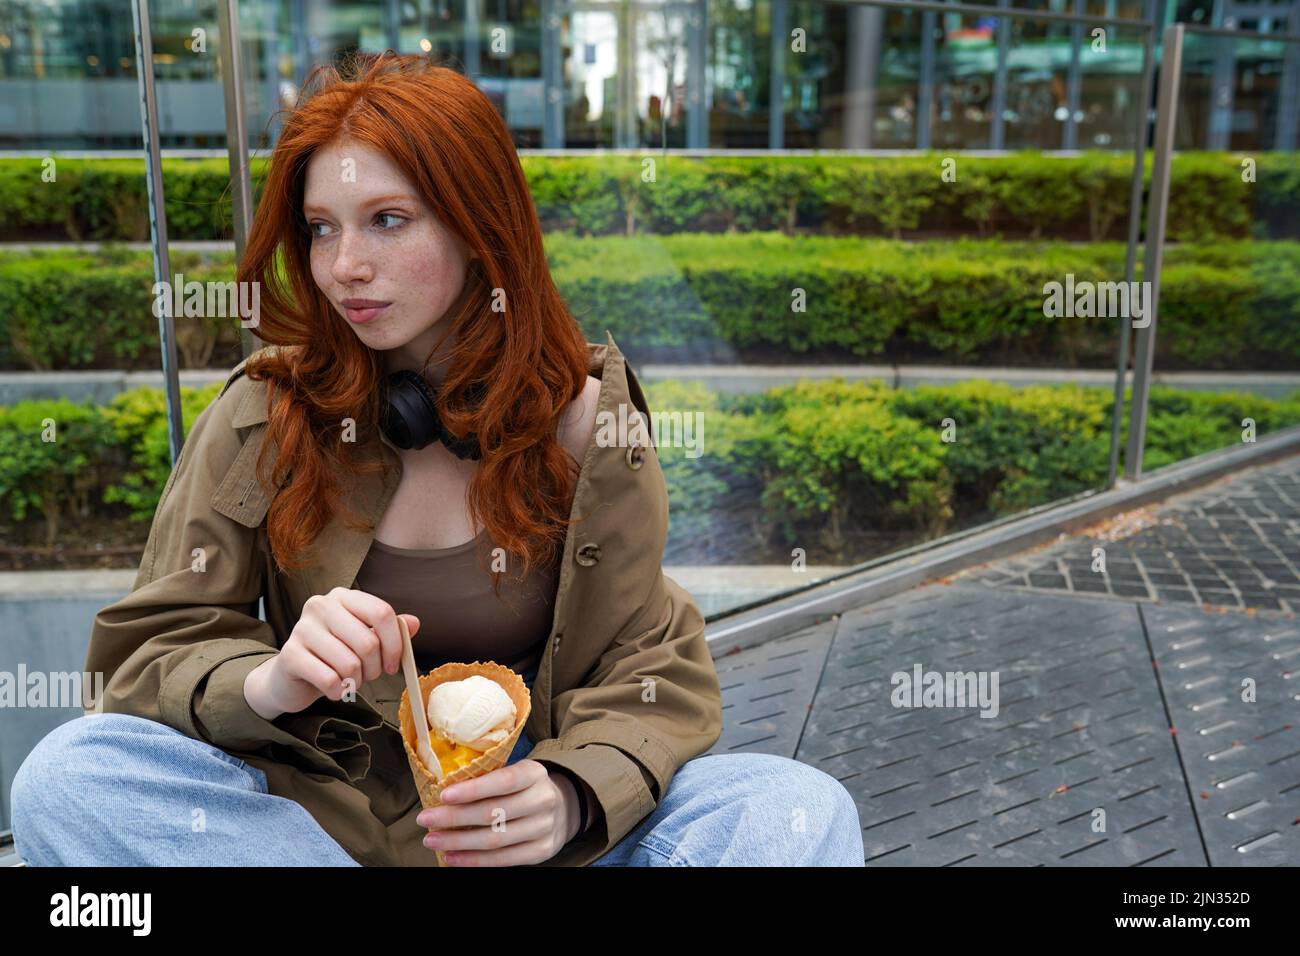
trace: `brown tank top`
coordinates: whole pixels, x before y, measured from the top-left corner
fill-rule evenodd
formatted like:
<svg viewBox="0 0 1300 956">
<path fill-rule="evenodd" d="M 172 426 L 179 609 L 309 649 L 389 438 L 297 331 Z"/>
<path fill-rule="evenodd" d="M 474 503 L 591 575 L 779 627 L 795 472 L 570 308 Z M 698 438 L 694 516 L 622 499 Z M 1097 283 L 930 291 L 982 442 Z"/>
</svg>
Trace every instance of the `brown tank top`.
<svg viewBox="0 0 1300 956">
<path fill-rule="evenodd" d="M 500 598 L 492 590 L 492 572 L 480 567 L 476 547 L 488 544 L 486 527 L 475 539 L 444 549 L 402 549 L 374 540 L 357 576 L 357 588 L 390 602 L 396 612 L 413 614 L 420 620 L 420 629 L 411 642 L 418 669 L 423 672 L 448 662 L 494 661 L 521 672 L 539 660 L 552 625 L 554 601 L 558 583 L 558 567 L 534 567 L 522 583 L 515 572 L 501 573 Z"/>
</svg>

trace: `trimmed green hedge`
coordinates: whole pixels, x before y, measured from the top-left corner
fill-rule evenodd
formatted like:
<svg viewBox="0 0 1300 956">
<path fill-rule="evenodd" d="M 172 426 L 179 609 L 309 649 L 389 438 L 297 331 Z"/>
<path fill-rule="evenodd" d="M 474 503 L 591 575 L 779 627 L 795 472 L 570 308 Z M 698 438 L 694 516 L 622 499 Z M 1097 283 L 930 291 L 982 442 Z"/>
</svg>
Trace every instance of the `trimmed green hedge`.
<svg viewBox="0 0 1300 956">
<path fill-rule="evenodd" d="M 905 234 L 1052 237 L 1094 241 L 1126 238 L 1132 159 L 1130 153 L 1092 152 L 1068 157 L 1025 151 L 1001 157 L 980 157 L 940 151 L 917 156 L 826 156 L 692 157 L 646 153 L 573 157 L 525 156 L 520 158 L 544 229 L 595 235 L 649 233 L 774 230 L 901 237 Z M 144 159 L 84 160 L 56 158 L 55 182 L 43 182 L 40 158 L 0 160 L 0 240 L 142 240 L 149 237 Z M 1243 183 L 1240 153 L 1179 153 L 1173 160 L 1167 230 L 1172 241 L 1206 240 L 1213 237 L 1300 238 L 1300 153 L 1258 153 L 1256 183 Z M 225 159 L 163 160 L 165 201 L 170 239 L 218 239 L 232 236 L 228 164 Z M 267 159 L 259 156 L 249 163 L 255 203 L 260 192 Z M 956 159 L 957 181 L 945 182 L 941 174 L 944 160 Z M 1143 172 L 1149 186 L 1150 155 Z"/>
<path fill-rule="evenodd" d="M 1108 462 L 1112 392 L 1104 388 L 1038 386 L 1016 389 L 1002 383 L 976 382 L 894 391 L 883 384 L 832 380 L 801 383 L 756 394 L 718 395 L 697 382 L 661 381 L 646 384 L 650 409 L 703 420 L 703 430 L 692 433 L 699 453 L 661 424 L 655 434 L 669 492 L 672 550 L 723 548 L 737 535 L 764 539 L 784 554 L 794 545 L 837 553 L 865 535 L 915 531 L 929 538 L 971 523 L 1016 512 L 1102 484 Z M 93 508 L 121 508 L 138 523 L 150 522 L 171 469 L 163 391 L 145 388 L 125 392 L 104 408 L 61 401 L 23 402 L 0 410 L 0 506 L 13 521 L 35 528 L 43 519 L 45 541 L 55 542 L 61 522 Z M 1279 401 L 1246 394 L 1208 393 L 1153 387 L 1145 463 L 1147 470 L 1242 441 L 1242 419 L 1252 418 L 1260 435 L 1300 423 L 1300 390 Z M 221 389 L 218 383 L 181 391 L 185 432 Z"/>
<path fill-rule="evenodd" d="M 165 398 L 162 389 L 140 388 L 121 393 L 105 407 L 88 400 L 79 404 L 66 399 L 25 401 L 0 408 L 0 510 L 20 525 L 42 519 L 45 546 L 54 546 L 63 521 L 114 505 L 124 505 L 133 520 L 150 523 L 171 469 Z M 215 399 L 223 383 L 216 382 L 199 389 L 181 388 L 183 426 L 187 435 L 199 413 Z"/>
<path fill-rule="evenodd" d="M 590 341 L 603 341 L 605 328 L 643 361 L 751 360 L 934 361 L 987 364 L 1109 367 L 1114 363 L 1117 322 L 1109 318 L 1049 318 L 1043 314 L 1043 286 L 1073 273 L 1077 280 L 1121 281 L 1125 258 L 1124 244 L 958 240 L 902 243 L 877 239 L 784 236 L 775 232 L 729 236 L 691 234 L 623 239 L 548 235 L 545 242 L 555 280 Z M 0 255 L 0 368 L 153 368 L 157 365 L 158 333 L 151 311 L 152 268 L 149 253 L 116 249 L 99 258 L 90 252 Z M 1156 363 L 1162 369 L 1264 369 L 1300 368 L 1300 242 L 1172 244 L 1166 251 Z M 238 355 L 238 324 L 232 320 L 176 317 L 183 366 L 202 367 L 217 346 L 223 359 Z M 192 280 L 232 281 L 233 255 L 174 254 L 173 270 Z M 804 291 L 805 311 L 795 313 L 792 292 Z"/>
<path fill-rule="evenodd" d="M 105 473 L 104 453 L 112 447 L 113 437 L 105 417 L 93 405 L 79 405 L 67 400 L 24 401 L 8 407 L 0 406 L 0 505 L 15 522 L 43 521 L 45 545 L 54 545 L 64 520 L 89 513 Z"/>
<path fill-rule="evenodd" d="M 694 382 L 654 382 L 645 386 L 651 410 L 703 412 L 703 455 L 672 444 L 663 427 L 655 436 L 670 495 L 671 539 L 678 547 L 721 548 L 742 529 L 774 546 L 773 563 L 788 561 L 790 547 L 813 545 L 856 562 L 869 556 L 853 550 L 851 542 L 873 534 L 907 532 L 929 538 L 1101 486 L 1108 472 L 1112 389 L 1074 386 L 1013 386 L 974 380 L 950 386 L 892 390 L 880 382 L 808 381 L 754 395 L 719 395 Z M 1243 441 L 1243 419 L 1254 419 L 1257 436 L 1300 423 L 1300 390 L 1281 401 L 1244 393 L 1209 393 L 1153 386 L 1143 467 L 1147 471 Z M 1121 441 L 1128 434 L 1125 413 Z"/>
<path fill-rule="evenodd" d="M 152 312 L 153 273 L 150 253 L 111 247 L 98 251 L 36 251 L 28 253 L 0 253 L 0 369 L 57 370 L 83 368 L 156 369 L 159 350 L 159 324 Z M 239 342 L 239 327 L 233 319 L 177 317 L 176 325 L 183 367 L 205 366 L 212 342 Z M 170 256 L 173 272 L 183 274 L 186 280 L 230 282 L 234 279 L 233 255 L 224 252 L 213 256 L 178 251 Z"/>
</svg>

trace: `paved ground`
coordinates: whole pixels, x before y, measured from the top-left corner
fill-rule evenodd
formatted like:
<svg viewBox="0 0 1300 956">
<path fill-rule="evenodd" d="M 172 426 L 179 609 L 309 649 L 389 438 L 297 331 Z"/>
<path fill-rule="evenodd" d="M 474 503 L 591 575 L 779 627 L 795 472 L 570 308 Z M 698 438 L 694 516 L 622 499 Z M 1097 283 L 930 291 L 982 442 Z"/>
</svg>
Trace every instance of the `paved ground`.
<svg viewBox="0 0 1300 956">
<path fill-rule="evenodd" d="M 1036 591 L 1107 595 L 1133 600 L 1292 612 L 1300 611 L 1300 454 L 1172 498 L 1156 508 L 1139 510 L 1084 534 L 1012 559 L 973 569 L 955 579 Z M 1104 567 L 1098 560 L 1097 549 L 1104 549 Z"/>
<path fill-rule="evenodd" d="M 1271 866 L 1300 864 L 1300 623 L 1300 455 L 1232 477 L 1046 547 L 850 612 L 772 643 L 718 659 L 724 694 L 724 733 L 711 752 L 757 751 L 781 754 L 811 764 L 840 780 L 857 799 L 868 865 L 1131 866 Z M 996 708 L 973 706 L 893 706 L 894 677 L 917 669 L 963 673 L 997 679 Z M 1105 548 L 1105 571 L 1093 569 L 1093 548 Z"/>
</svg>

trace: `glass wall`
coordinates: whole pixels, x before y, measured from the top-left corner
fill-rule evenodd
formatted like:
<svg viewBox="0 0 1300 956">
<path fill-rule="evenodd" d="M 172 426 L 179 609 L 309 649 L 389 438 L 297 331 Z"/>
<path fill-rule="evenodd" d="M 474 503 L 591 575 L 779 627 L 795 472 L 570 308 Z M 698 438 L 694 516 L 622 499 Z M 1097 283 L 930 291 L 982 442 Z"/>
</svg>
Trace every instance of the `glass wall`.
<svg viewBox="0 0 1300 956">
<path fill-rule="evenodd" d="M 666 562 L 711 614 L 796 589 L 923 543 L 1105 486 L 1108 479 L 1115 361 L 1123 321 L 1099 296 L 1077 309 L 1079 289 L 1124 283 L 1135 141 L 1145 108 L 1143 30 L 1130 21 L 1071 24 L 1048 14 L 1131 19 L 1143 13 L 1136 0 L 1014 0 L 996 17 L 957 2 L 945 11 L 801 0 L 520 0 L 305 3 L 251 1 L 240 5 L 243 88 L 250 148 L 261 162 L 311 66 L 356 50 L 426 52 L 470 73 L 499 108 L 523 153 L 557 283 L 590 342 L 612 332 L 664 417 L 660 448 L 673 508 Z M 1163 385 L 1189 390 L 1165 398 L 1147 433 L 1148 469 L 1227 443 L 1249 417 L 1260 432 L 1291 423 L 1286 410 L 1247 402 L 1210 421 L 1196 411 L 1208 381 L 1272 399 L 1284 393 L 1296 356 L 1295 47 L 1273 39 L 1192 38 L 1186 51 L 1156 367 Z M 0 7 L 0 83 L 8 146 L 58 150 L 89 146 L 140 149 L 130 7 L 9 1 Z M 170 148 L 225 144 L 216 4 L 161 0 L 153 6 L 162 141 Z M 153 316 L 121 306 L 96 340 L 27 306 L 50 298 L 33 284 L 10 312 L 0 363 L 11 370 L 152 369 L 159 353 Z M 105 166 L 50 212 L 14 205 L 6 240 L 143 240 L 148 235 L 142 176 L 124 165 Z M 207 164 L 168 157 L 169 226 L 179 266 L 230 273 L 228 196 L 223 152 Z M 122 269 L 149 288 L 148 249 L 61 253 L 69 300 L 127 302 Z M 182 366 L 217 374 L 239 358 L 237 329 L 178 320 Z M 118 508 L 120 541 L 148 530 Z M 1165 18 L 1206 16 L 1203 8 L 1168 5 Z M 1247 185 L 1236 166 L 1256 158 L 1258 182 Z"/>
</svg>

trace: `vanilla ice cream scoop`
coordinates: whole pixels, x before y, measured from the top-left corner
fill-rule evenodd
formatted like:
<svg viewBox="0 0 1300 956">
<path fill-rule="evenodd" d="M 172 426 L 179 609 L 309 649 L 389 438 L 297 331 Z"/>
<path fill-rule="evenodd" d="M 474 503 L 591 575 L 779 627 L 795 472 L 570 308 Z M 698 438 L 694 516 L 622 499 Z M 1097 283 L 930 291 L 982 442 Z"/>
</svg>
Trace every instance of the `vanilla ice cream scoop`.
<svg viewBox="0 0 1300 956">
<path fill-rule="evenodd" d="M 444 682 L 433 688 L 429 695 L 427 712 L 431 730 L 444 738 L 475 750 L 486 751 L 509 737 L 514 728 L 517 714 L 516 706 L 505 690 L 496 682 L 480 675 L 473 675 L 463 680 Z"/>
</svg>

